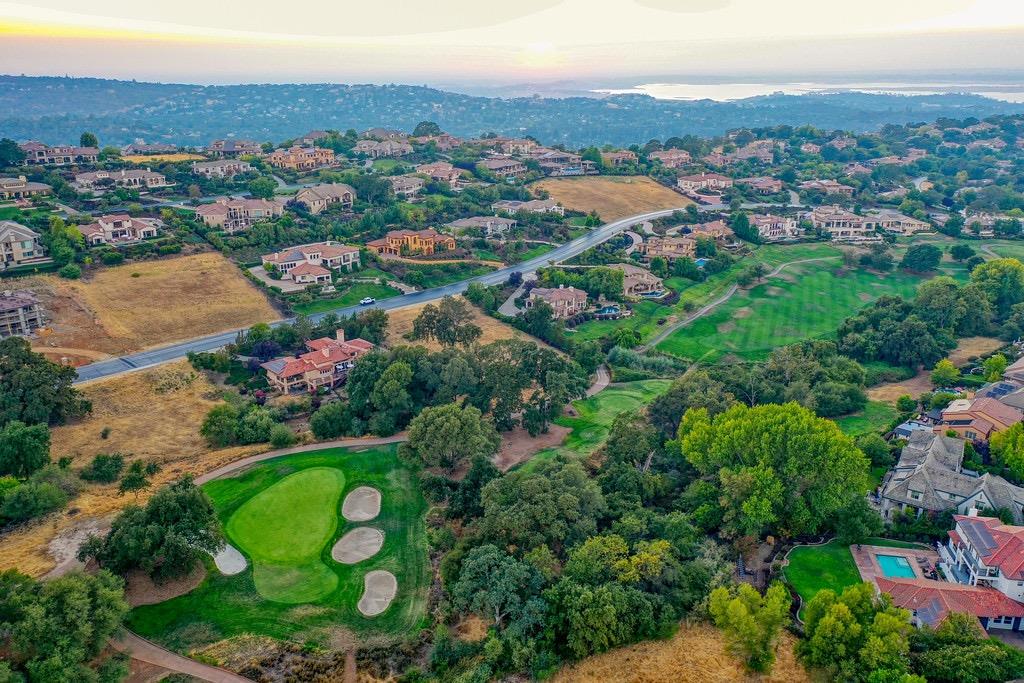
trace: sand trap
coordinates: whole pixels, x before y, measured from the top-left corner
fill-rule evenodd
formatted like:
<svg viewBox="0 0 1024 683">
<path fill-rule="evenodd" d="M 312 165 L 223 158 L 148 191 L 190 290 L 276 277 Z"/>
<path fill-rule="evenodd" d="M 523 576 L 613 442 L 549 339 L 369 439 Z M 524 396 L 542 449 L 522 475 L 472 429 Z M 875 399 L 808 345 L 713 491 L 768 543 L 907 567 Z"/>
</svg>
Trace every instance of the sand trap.
<svg viewBox="0 0 1024 683">
<path fill-rule="evenodd" d="M 377 616 L 385 611 L 393 599 L 397 591 L 397 581 L 394 575 L 387 571 L 375 570 L 367 573 L 364 579 L 364 594 L 360 599 L 357 606 L 362 614 L 369 617 Z"/>
<path fill-rule="evenodd" d="M 214 561 L 217 568 L 222 574 L 230 576 L 240 573 L 246 569 L 247 565 L 247 561 L 240 551 L 230 544 L 225 544 L 224 548 L 214 556 Z"/>
<path fill-rule="evenodd" d="M 345 497 L 342 507 L 342 515 L 347 521 L 362 522 L 371 520 L 379 516 L 381 504 L 381 493 L 372 487 L 360 486 L 353 490 Z"/>
<path fill-rule="evenodd" d="M 384 542 L 384 535 L 380 530 L 370 527 L 358 527 L 348 532 L 338 540 L 332 549 L 332 558 L 336 561 L 343 564 L 354 564 L 369 558 L 379 552 Z"/>
</svg>

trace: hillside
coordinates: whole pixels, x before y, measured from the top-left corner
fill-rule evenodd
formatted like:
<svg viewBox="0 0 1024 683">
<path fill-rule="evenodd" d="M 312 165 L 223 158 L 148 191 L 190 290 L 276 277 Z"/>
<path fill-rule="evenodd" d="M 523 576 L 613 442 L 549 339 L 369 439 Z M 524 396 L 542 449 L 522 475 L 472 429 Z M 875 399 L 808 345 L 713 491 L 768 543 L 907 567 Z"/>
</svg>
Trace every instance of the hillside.
<svg viewBox="0 0 1024 683">
<path fill-rule="evenodd" d="M 731 128 L 807 124 L 826 129 L 869 130 L 892 123 L 1022 112 L 1024 106 L 963 94 L 909 96 L 886 94 L 842 93 L 796 96 L 774 95 L 727 102 L 658 100 L 642 95 L 555 98 L 527 97 L 509 99 L 480 97 L 409 85 L 285 84 L 208 86 L 78 78 L 0 76 L 0 132 L 16 140 L 37 139 L 54 145 L 77 139 L 82 130 L 94 131 L 104 144 L 125 144 L 142 137 L 149 142 L 170 142 L 186 145 L 202 145 L 215 138 L 231 136 L 274 141 L 290 138 L 314 129 L 363 129 L 379 125 L 410 130 L 420 121 L 431 119 L 456 136 L 472 136 L 491 131 L 511 135 L 531 135 L 550 144 L 564 144 L 575 147 L 592 144 L 627 144 L 685 134 L 718 135 Z"/>
</svg>

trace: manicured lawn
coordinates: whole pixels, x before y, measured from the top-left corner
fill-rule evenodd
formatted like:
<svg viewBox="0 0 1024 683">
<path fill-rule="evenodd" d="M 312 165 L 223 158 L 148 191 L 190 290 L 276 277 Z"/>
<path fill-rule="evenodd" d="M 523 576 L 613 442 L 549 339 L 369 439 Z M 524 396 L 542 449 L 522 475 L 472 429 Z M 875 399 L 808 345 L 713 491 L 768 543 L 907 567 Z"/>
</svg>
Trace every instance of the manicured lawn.
<svg viewBox="0 0 1024 683">
<path fill-rule="evenodd" d="M 222 576 L 210 563 L 208 576 L 200 586 L 188 594 L 158 604 L 135 608 L 128 617 L 130 629 L 182 653 L 231 636 L 250 634 L 323 645 L 349 631 L 361 638 L 397 639 L 417 631 L 424 625 L 427 594 L 431 580 L 423 519 L 426 508 L 415 475 L 397 457 L 394 445 L 360 450 L 328 449 L 274 459 L 253 467 L 236 476 L 209 482 L 203 487 L 213 501 L 230 538 L 254 566 L 235 576 Z M 384 532 L 385 544 L 377 555 L 355 565 L 341 565 L 331 558 L 333 542 L 355 526 L 374 526 Z M 398 579 L 398 594 L 387 610 L 376 618 L 366 618 L 355 607 L 362 593 L 364 573 L 375 568 L 391 571 Z M 340 502 L 346 493 L 363 484 L 382 491 L 381 515 L 369 523 L 351 524 L 340 515 Z M 261 567 L 273 567 L 269 576 L 261 576 Z"/>
<path fill-rule="evenodd" d="M 503 261 L 502 257 L 498 254 L 488 249 L 476 249 L 473 255 L 476 259 L 480 260 Z"/>
<path fill-rule="evenodd" d="M 588 455 L 604 443 L 615 418 L 619 413 L 634 411 L 648 404 L 668 389 L 672 380 L 654 379 L 611 385 L 592 397 L 574 402 L 573 407 L 577 414 L 575 417 L 563 416 L 555 420 L 556 424 L 573 429 L 561 446 L 542 450 L 522 466 L 529 469 L 534 463 L 551 458 L 560 453 L 576 456 Z"/>
<path fill-rule="evenodd" d="M 411 272 L 415 271 L 423 273 L 422 288 L 434 288 L 491 272 L 496 269 L 486 265 L 467 263 L 457 263 L 426 265 L 404 263 L 403 265 Z"/>
<path fill-rule="evenodd" d="M 682 328 L 658 345 L 659 350 L 687 359 L 714 362 L 726 356 L 749 360 L 763 359 L 775 348 L 807 339 L 829 337 L 844 319 L 881 296 L 888 294 L 910 296 L 925 278 L 897 271 L 881 275 L 859 270 L 839 272 L 839 261 L 831 260 L 793 265 L 777 277 L 770 278 L 748 290 L 740 290 L 729 300 L 707 315 Z"/>
<path fill-rule="evenodd" d="M 863 411 L 834 419 L 841 429 L 846 435 L 854 436 L 874 432 L 879 432 L 886 428 L 896 417 L 898 413 L 894 407 L 888 403 L 880 401 L 869 401 L 867 405 Z"/>
<path fill-rule="evenodd" d="M 379 300 L 390 298 L 402 294 L 397 290 L 388 286 L 365 282 L 360 282 L 352 285 L 337 296 L 327 299 L 322 299 L 306 304 L 298 304 L 294 306 L 295 311 L 306 315 L 328 311 L 357 304 L 363 297 L 372 297 Z"/>
<path fill-rule="evenodd" d="M 515 262 L 523 262 L 543 255 L 555 248 L 553 245 L 543 244 L 538 244 L 520 253 L 515 255 Z"/>
</svg>

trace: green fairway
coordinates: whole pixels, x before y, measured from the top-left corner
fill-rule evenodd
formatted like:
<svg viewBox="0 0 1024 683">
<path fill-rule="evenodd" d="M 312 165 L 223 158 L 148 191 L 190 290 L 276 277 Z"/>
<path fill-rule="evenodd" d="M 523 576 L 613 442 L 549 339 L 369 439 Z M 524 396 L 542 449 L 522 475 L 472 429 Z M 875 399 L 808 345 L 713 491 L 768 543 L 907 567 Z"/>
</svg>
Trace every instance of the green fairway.
<svg viewBox="0 0 1024 683">
<path fill-rule="evenodd" d="M 889 403 L 878 401 L 869 401 L 864 410 L 856 413 L 834 419 L 844 433 L 851 436 L 857 436 L 868 433 L 884 431 L 898 414 L 895 408 Z"/>
<path fill-rule="evenodd" d="M 710 363 L 727 356 L 747 360 L 763 359 L 775 348 L 809 339 L 831 336 L 842 321 L 869 303 L 886 294 L 910 296 L 925 278 L 900 271 L 878 274 L 860 270 L 841 270 L 839 261 L 829 260 L 792 265 L 778 276 L 770 278 L 748 290 L 741 290 L 710 313 L 679 329 L 657 346 L 659 350 L 687 359 Z"/>
<path fill-rule="evenodd" d="M 336 296 L 328 299 L 322 299 L 304 304 L 296 304 L 294 308 L 296 312 L 306 315 L 328 311 L 338 308 L 351 306 L 359 303 L 362 298 L 369 297 L 381 300 L 401 295 L 399 291 L 389 286 L 366 282 L 360 282 L 354 284 Z"/>
<path fill-rule="evenodd" d="M 637 410 L 648 404 L 668 389 L 672 380 L 654 379 L 611 385 L 592 397 L 574 402 L 573 407 L 577 416 L 560 416 L 554 423 L 572 429 L 561 446 L 542 450 L 521 467 L 531 469 L 535 463 L 551 458 L 560 453 L 576 456 L 585 456 L 597 449 L 606 440 L 612 423 L 618 414 Z"/>
<path fill-rule="evenodd" d="M 222 576 L 209 562 L 207 579 L 190 593 L 158 604 L 139 607 L 130 612 L 128 621 L 131 629 L 173 650 L 185 652 L 225 638 L 248 634 L 322 645 L 345 633 L 389 643 L 417 632 L 424 624 L 430 573 L 423 517 L 426 509 L 415 474 L 398 459 L 395 445 L 358 450 L 328 449 L 273 459 L 252 467 L 235 476 L 209 482 L 203 486 L 213 502 L 230 539 L 252 564 L 236 576 Z M 353 565 L 337 564 L 330 555 L 335 541 L 356 526 L 372 526 L 384 532 L 385 543 L 377 555 Z M 355 607 L 364 590 L 363 576 L 374 569 L 391 571 L 398 580 L 398 594 L 384 613 L 371 619 L 364 616 Z M 381 514 L 370 523 L 348 523 L 340 514 L 340 502 L 346 493 L 362 485 L 378 488 L 382 495 Z"/>
<path fill-rule="evenodd" d="M 310 602 L 332 591 L 337 586 L 337 576 L 320 562 L 320 552 L 337 528 L 338 517 L 335 509 L 345 482 L 344 474 L 339 469 L 322 467 L 304 470 L 291 475 L 256 495 L 240 507 L 228 521 L 225 530 L 230 540 L 253 561 L 255 588 L 267 599 L 291 603 Z"/>
</svg>

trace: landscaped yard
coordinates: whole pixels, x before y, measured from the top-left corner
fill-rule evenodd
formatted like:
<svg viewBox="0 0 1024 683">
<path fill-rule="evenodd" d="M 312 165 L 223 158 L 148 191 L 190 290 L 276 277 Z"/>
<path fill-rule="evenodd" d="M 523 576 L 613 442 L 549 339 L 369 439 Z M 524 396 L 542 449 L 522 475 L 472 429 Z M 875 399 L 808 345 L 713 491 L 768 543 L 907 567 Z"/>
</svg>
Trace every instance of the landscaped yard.
<svg viewBox="0 0 1024 683">
<path fill-rule="evenodd" d="M 413 633 L 424 624 L 430 576 L 423 519 L 425 507 L 415 475 L 397 457 L 394 445 L 357 450 L 329 449 L 274 459 L 252 467 L 239 475 L 209 482 L 203 487 L 213 501 L 231 543 L 245 554 L 251 565 L 241 574 L 225 577 L 212 568 L 201 586 L 187 594 L 159 604 L 136 608 L 129 616 L 129 628 L 177 651 L 188 652 L 224 638 L 249 634 L 323 645 L 352 633 L 359 638 L 394 639 Z M 386 541 L 377 555 L 353 565 L 341 565 L 330 556 L 335 541 L 356 526 L 370 526 L 382 530 Z M 398 594 L 384 613 L 374 618 L 364 617 L 357 609 L 365 574 L 371 570 L 389 570 L 398 580 Z M 347 493 L 360 486 L 370 486 L 382 492 L 380 516 L 366 523 L 349 523 L 341 516 L 339 503 Z"/>
<path fill-rule="evenodd" d="M 381 300 L 400 295 L 399 291 L 389 286 L 372 283 L 359 282 L 352 285 L 337 295 L 328 299 L 319 299 L 310 303 L 296 304 L 294 308 L 296 312 L 307 315 L 329 311 L 358 304 L 363 297 L 370 297 Z"/>
<path fill-rule="evenodd" d="M 879 401 L 869 401 L 864 410 L 859 412 L 834 419 L 841 429 L 846 435 L 854 436 L 869 433 L 882 431 L 895 419 L 898 414 L 894 406 L 890 403 Z"/>
<path fill-rule="evenodd" d="M 534 187 L 545 190 L 567 209 L 589 213 L 595 210 L 604 222 L 611 221 L 628 216 L 663 209 L 685 207 L 693 201 L 647 177 L 631 176 L 590 176 L 584 177 L 550 178 L 535 182 Z"/>
</svg>

